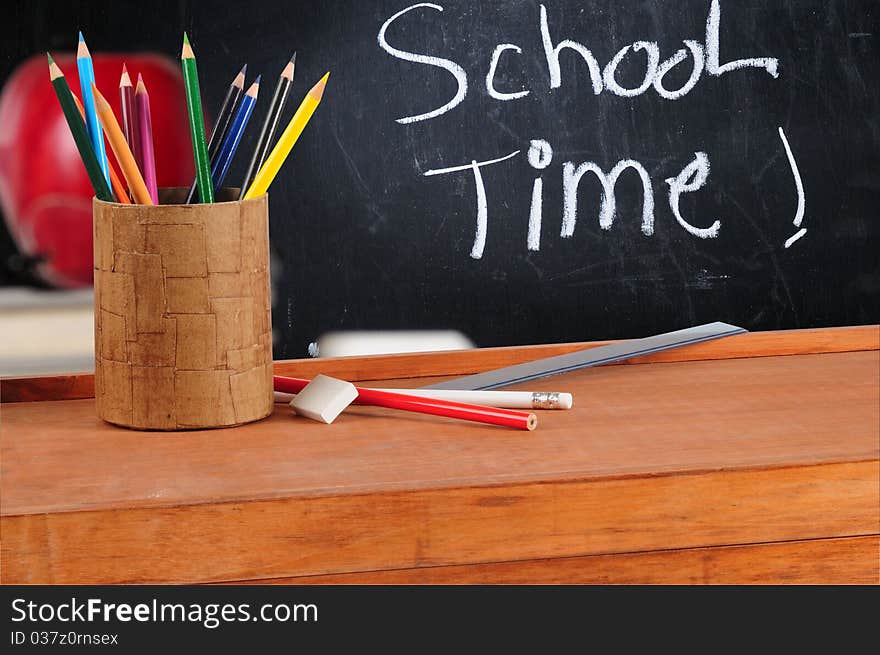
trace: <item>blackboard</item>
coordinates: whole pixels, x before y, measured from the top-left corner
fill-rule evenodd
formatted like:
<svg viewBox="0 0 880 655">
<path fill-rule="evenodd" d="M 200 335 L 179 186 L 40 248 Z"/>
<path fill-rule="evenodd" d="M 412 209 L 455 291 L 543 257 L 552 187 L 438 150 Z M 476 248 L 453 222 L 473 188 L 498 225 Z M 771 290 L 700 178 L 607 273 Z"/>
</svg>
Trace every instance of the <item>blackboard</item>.
<svg viewBox="0 0 880 655">
<path fill-rule="evenodd" d="M 292 50 L 299 52 L 293 96 L 299 98 L 327 69 L 332 72 L 322 104 L 270 192 L 271 238 L 279 266 L 274 271 L 276 358 L 301 357 L 321 333 L 339 329 L 460 329 L 481 346 L 638 337 L 717 319 L 759 330 L 880 323 L 880 7 L 872 0 L 586 0 L 433 2 L 305 0 L 301 2 L 183 3 L 124 9 L 112 4 L 80 3 L 76 23 L 88 26 L 92 49 L 146 47 L 177 55 L 181 30 L 187 29 L 196 48 L 207 106 L 217 106 L 231 74 L 243 63 L 273 81 Z M 471 163 L 504 158 L 479 168 L 485 194 L 485 240 L 479 237 L 477 180 Z M 611 195 L 599 181 L 617 166 L 621 169 Z M 239 178 L 246 162 L 237 161 L 229 179 Z M 118 27 L 126 11 L 138 27 Z M 540 225 L 533 207 L 535 194 L 541 196 Z M 254 113 L 259 125 L 267 100 Z"/>
</svg>

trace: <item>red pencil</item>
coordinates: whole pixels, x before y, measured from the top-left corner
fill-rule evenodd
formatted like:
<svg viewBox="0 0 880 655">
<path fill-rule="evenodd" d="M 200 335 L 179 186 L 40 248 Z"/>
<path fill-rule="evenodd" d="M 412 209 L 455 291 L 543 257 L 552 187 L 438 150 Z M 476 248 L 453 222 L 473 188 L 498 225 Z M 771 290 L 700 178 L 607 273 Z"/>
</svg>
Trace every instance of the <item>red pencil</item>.
<svg viewBox="0 0 880 655">
<path fill-rule="evenodd" d="M 534 430 L 537 425 L 537 418 L 535 414 L 506 409 L 494 408 L 396 393 L 379 390 L 356 387 L 358 394 L 356 403 L 430 414 L 526 430 Z M 287 393 L 298 393 L 308 384 L 309 380 L 279 376 L 274 376 L 274 390 Z"/>
<path fill-rule="evenodd" d="M 143 172 L 143 160 L 139 136 L 139 120 L 134 104 L 133 86 L 125 64 L 123 64 L 122 74 L 119 82 L 120 100 L 123 132 L 139 169 Z"/>
</svg>

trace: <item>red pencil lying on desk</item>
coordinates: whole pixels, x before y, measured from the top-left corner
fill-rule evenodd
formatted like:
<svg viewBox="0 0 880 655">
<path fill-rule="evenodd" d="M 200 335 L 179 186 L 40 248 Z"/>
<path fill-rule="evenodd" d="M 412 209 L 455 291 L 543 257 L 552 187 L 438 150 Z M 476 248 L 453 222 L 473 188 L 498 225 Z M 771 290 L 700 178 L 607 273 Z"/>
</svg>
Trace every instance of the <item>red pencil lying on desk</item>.
<svg viewBox="0 0 880 655">
<path fill-rule="evenodd" d="M 436 415 L 526 430 L 534 430 L 537 425 L 537 418 L 535 414 L 506 409 L 494 408 L 383 391 L 356 387 L 358 394 L 355 403 Z M 287 393 L 298 393 L 308 384 L 310 380 L 278 376 L 274 376 L 274 390 Z"/>
</svg>

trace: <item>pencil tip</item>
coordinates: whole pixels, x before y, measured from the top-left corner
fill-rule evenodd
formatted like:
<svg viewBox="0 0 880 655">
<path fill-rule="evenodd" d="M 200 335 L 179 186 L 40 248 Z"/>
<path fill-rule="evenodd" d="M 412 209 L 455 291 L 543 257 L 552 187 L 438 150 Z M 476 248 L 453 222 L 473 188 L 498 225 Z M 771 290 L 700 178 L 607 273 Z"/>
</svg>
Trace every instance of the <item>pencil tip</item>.
<svg viewBox="0 0 880 655">
<path fill-rule="evenodd" d="M 281 73 L 281 77 L 285 78 L 292 82 L 294 74 L 295 66 L 296 53 L 294 52 L 293 56 L 285 66 Z"/>
<path fill-rule="evenodd" d="M 79 31 L 78 34 L 78 40 L 82 42 L 83 40 L 84 42 L 84 37 L 82 31 Z"/>
<path fill-rule="evenodd" d="M 48 62 L 50 65 L 55 62 L 54 61 L 50 53 L 48 51 L 47 54 Z"/>
<path fill-rule="evenodd" d="M 127 74 L 128 73 L 126 64 L 127 63 L 123 62 L 122 70 L 123 74 Z"/>
<path fill-rule="evenodd" d="M 247 64 L 245 63 L 242 67 L 240 71 L 240 74 L 244 76 L 246 75 L 247 68 Z"/>
<path fill-rule="evenodd" d="M 186 45 L 191 45 L 188 38 L 186 31 L 184 31 L 183 38 L 183 43 Z"/>
<path fill-rule="evenodd" d="M 326 84 L 329 74 L 329 70 L 314 86 L 309 92 L 312 97 L 319 101 L 321 100 Z"/>
<path fill-rule="evenodd" d="M 252 84 L 259 85 L 261 78 L 261 74 L 257 76 Z"/>
<path fill-rule="evenodd" d="M 138 75 L 136 89 L 136 94 L 146 94 L 146 89 L 142 77 L 140 73 Z"/>
</svg>

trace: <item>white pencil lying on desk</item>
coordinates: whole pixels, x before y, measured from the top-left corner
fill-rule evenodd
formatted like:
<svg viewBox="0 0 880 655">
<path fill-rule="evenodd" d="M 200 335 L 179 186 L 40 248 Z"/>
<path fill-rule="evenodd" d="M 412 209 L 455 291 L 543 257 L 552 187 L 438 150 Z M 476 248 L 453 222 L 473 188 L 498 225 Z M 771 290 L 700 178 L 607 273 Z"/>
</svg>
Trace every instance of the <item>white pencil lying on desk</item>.
<svg viewBox="0 0 880 655">
<path fill-rule="evenodd" d="M 557 392 L 497 391 L 447 390 L 431 389 L 391 389 L 383 388 L 378 390 L 449 401 L 480 405 L 499 408 L 524 409 L 570 409 L 573 404 L 573 397 L 571 393 Z M 293 398 L 293 394 L 284 393 L 275 391 L 275 402 L 288 402 Z"/>
</svg>

